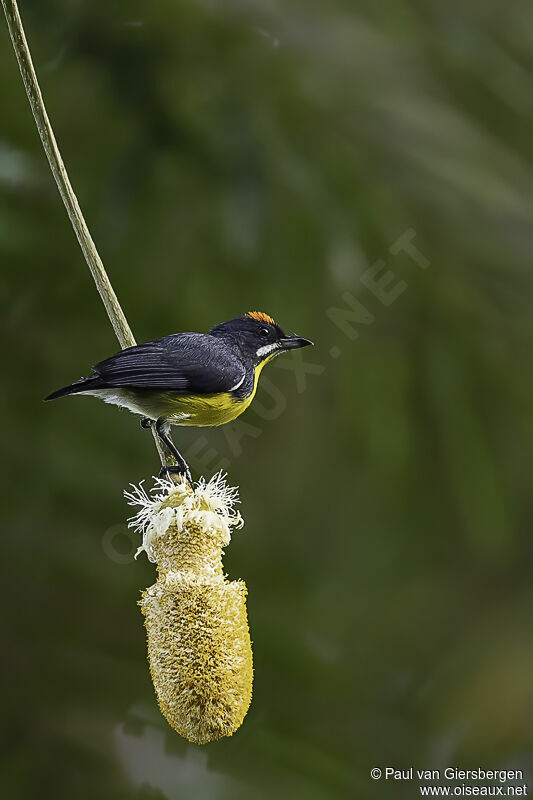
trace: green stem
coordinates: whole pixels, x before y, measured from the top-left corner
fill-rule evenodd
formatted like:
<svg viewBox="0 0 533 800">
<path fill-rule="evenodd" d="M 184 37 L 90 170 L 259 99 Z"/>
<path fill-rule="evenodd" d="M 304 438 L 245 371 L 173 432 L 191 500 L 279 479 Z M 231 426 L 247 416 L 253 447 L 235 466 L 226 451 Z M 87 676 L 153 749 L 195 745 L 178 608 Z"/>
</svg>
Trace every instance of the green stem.
<svg viewBox="0 0 533 800">
<path fill-rule="evenodd" d="M 59 191 L 82 251 L 118 340 L 122 348 L 135 346 L 136 342 L 107 274 L 90 233 L 66 171 L 46 109 L 33 64 L 16 0 L 2 0 L 5 16 L 26 92 L 42 144 Z M 152 430 L 162 465 L 166 465 L 166 459 L 155 430 Z"/>
</svg>

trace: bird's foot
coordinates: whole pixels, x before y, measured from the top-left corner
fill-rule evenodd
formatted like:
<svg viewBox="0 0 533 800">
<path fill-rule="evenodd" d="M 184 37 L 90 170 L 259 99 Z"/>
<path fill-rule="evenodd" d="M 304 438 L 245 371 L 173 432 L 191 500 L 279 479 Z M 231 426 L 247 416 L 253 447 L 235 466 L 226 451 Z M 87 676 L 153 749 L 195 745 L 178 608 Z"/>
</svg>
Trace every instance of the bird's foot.
<svg viewBox="0 0 533 800">
<path fill-rule="evenodd" d="M 183 467 L 175 465 L 162 466 L 159 473 L 159 478 L 167 478 L 171 475 L 175 474 L 180 475 L 184 475 L 189 484 L 192 486 L 192 478 L 190 470 L 188 466 Z"/>
<path fill-rule="evenodd" d="M 153 420 L 147 417 L 142 417 L 140 421 L 140 424 L 142 428 L 147 429 L 151 428 L 153 424 Z"/>
</svg>

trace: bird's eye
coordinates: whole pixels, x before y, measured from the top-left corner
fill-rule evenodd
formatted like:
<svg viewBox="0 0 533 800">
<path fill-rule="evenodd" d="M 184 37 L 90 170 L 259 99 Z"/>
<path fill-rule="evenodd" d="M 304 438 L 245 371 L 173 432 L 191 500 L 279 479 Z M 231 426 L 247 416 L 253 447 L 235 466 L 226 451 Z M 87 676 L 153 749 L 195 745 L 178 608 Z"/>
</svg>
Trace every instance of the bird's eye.
<svg viewBox="0 0 533 800">
<path fill-rule="evenodd" d="M 259 334 L 264 337 L 268 337 L 270 334 L 270 332 L 268 328 L 262 328 L 259 330 Z"/>
</svg>

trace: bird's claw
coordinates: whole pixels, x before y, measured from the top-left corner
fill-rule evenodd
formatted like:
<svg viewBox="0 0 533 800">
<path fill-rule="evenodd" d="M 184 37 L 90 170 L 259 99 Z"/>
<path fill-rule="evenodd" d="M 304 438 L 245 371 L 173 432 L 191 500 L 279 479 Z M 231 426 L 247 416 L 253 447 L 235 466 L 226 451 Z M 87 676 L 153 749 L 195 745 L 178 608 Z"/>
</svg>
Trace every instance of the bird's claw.
<svg viewBox="0 0 533 800">
<path fill-rule="evenodd" d="M 153 424 L 153 420 L 147 417 L 142 417 L 140 421 L 140 424 L 142 428 L 146 429 L 151 428 Z"/>
</svg>

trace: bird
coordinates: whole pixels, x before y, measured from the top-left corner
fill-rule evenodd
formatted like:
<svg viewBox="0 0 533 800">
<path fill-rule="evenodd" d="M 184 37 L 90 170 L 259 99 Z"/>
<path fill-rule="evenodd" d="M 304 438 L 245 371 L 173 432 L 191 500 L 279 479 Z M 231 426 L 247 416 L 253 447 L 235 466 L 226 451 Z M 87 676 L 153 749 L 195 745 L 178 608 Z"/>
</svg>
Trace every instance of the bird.
<svg viewBox="0 0 533 800">
<path fill-rule="evenodd" d="M 208 333 L 190 332 L 177 333 L 124 349 L 95 365 L 91 374 L 51 393 L 46 400 L 72 395 L 93 396 L 142 416 L 141 425 L 146 428 L 153 428 L 159 439 L 176 461 L 176 465 L 163 467 L 160 474 L 177 473 L 184 476 L 192 485 L 191 470 L 170 436 L 170 426 L 218 426 L 228 423 L 240 415 L 253 402 L 262 368 L 269 362 L 282 353 L 314 344 L 309 339 L 293 334 L 287 335 L 269 314 L 259 311 L 250 311 L 240 316 L 212 327 Z"/>
</svg>

